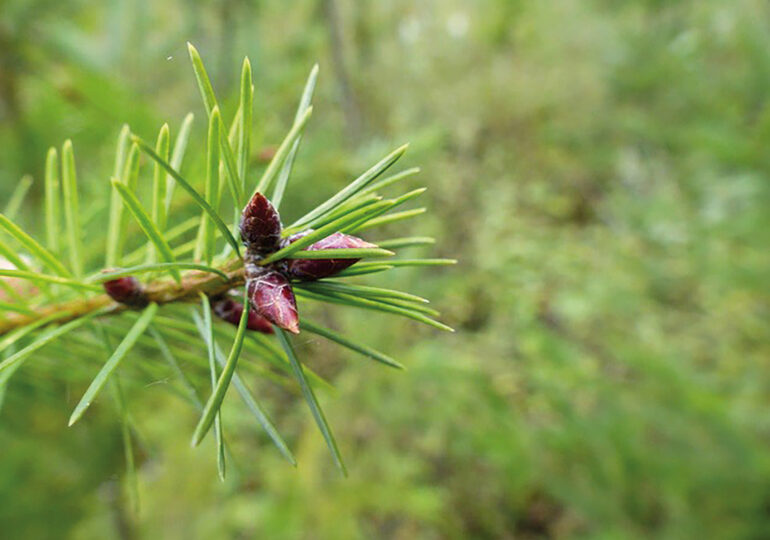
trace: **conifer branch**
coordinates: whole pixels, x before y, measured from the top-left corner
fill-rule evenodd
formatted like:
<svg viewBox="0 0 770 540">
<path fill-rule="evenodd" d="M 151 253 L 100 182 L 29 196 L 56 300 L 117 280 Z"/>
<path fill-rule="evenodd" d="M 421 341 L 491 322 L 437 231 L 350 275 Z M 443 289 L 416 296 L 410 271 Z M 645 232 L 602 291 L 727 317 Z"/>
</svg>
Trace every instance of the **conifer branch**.
<svg viewBox="0 0 770 540">
<path fill-rule="evenodd" d="M 16 223 L 15 217 L 28 187 L 22 184 L 0 218 L 0 252 L 5 264 L 0 273 L 0 396 L 7 390 L 11 377 L 33 355 L 54 355 L 71 345 L 81 357 L 102 363 L 71 417 L 70 426 L 81 418 L 107 384 L 118 385 L 118 371 L 132 366 L 141 377 L 169 364 L 201 419 L 192 439 L 197 446 L 214 425 L 221 473 L 224 477 L 224 442 L 218 417 L 231 383 L 280 453 L 293 465 L 296 461 L 266 413 L 239 376 L 241 368 L 274 378 L 272 371 L 238 359 L 243 349 L 269 362 L 283 378 L 298 385 L 339 469 L 344 473 L 345 465 L 315 391 L 327 384 L 299 359 L 290 335 L 308 331 L 389 367 L 402 368 L 399 362 L 365 344 L 305 319 L 304 303 L 310 301 L 400 316 L 443 330 L 453 330 L 436 319 L 438 313 L 423 298 L 407 292 L 346 282 L 345 278 L 379 273 L 406 266 L 435 266 L 455 263 L 444 259 L 398 259 L 397 248 L 432 244 L 434 239 L 421 236 L 395 238 L 378 245 L 352 234 L 417 216 L 425 209 L 391 211 L 424 193 L 422 187 L 385 200 L 380 191 L 418 172 L 415 168 L 380 179 L 405 153 L 407 144 L 396 149 L 288 227 L 283 227 L 278 209 L 288 185 L 301 138 L 313 110 L 312 101 L 318 69 L 315 65 L 306 83 L 292 126 L 259 179 L 249 167 L 253 92 L 251 66 L 247 60 L 243 63 L 238 110 L 228 126 L 197 50 L 189 44 L 193 69 L 208 117 L 205 170 L 181 173 L 182 158 L 190 135 L 191 114 L 184 119 L 169 158 L 170 136 L 168 124 L 163 125 L 153 146 L 123 126 L 119 136 L 110 193 L 109 216 L 96 248 L 86 218 L 81 217 L 74 151 L 71 141 L 46 155 L 44 243 Z M 200 217 L 174 223 L 171 201 L 176 185 Z M 153 163 L 151 203 L 141 201 L 141 152 Z M 153 348 L 167 363 L 124 362 L 136 348 Z M 194 323 L 181 321 L 172 305 L 188 303 L 203 306 L 202 318 L 196 311 Z M 212 391 L 199 399 L 194 381 L 204 366 Z M 132 253 L 123 252 L 137 226 L 146 238 Z M 221 351 L 214 336 L 232 339 L 227 358 Z M 85 273 L 97 271 L 95 254 L 107 267 L 89 276 Z M 228 334 L 227 323 L 237 327 L 234 339 Z M 229 185 L 231 200 L 224 197 L 224 186 Z M 199 351 L 189 349 L 205 337 Z M 125 421 L 125 403 L 118 404 Z M 109 349 L 106 362 L 100 349 Z M 186 239 L 197 228 L 196 239 Z M 99 331 L 95 347 L 93 329 Z M 118 337 L 114 351 L 109 343 Z M 130 447 L 130 433 L 123 442 Z"/>
<path fill-rule="evenodd" d="M 217 275 L 195 271 L 183 275 L 182 281 L 178 284 L 171 280 L 157 280 L 146 285 L 146 294 L 149 301 L 162 305 L 177 302 L 198 302 L 200 292 L 210 297 L 219 295 L 244 284 L 244 273 L 241 261 L 233 260 L 221 269 L 228 276 L 227 280 Z M 60 325 L 108 307 L 104 315 L 116 315 L 128 310 L 129 306 L 114 301 L 106 294 L 100 294 L 92 297 L 72 300 L 42 306 L 38 309 L 31 308 L 31 313 L 10 315 L 0 321 L 0 336 L 35 323 L 55 314 L 64 314 L 49 323 Z"/>
</svg>

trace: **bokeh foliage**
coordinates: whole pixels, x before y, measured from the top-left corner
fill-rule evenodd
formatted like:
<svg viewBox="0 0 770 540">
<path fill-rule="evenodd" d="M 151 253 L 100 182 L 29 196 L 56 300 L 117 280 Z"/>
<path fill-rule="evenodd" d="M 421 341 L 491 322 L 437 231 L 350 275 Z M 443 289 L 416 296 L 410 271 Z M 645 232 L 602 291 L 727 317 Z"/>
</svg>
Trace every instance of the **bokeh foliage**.
<svg viewBox="0 0 770 540">
<path fill-rule="evenodd" d="M 121 495 L 123 463 L 119 424 L 107 403 L 76 428 L 66 429 L 66 417 L 82 390 L 23 369 L 13 381 L 0 416 L 0 524 L 10 538 L 234 538 L 491 538 L 547 535 L 561 537 L 762 537 L 770 534 L 770 416 L 769 250 L 770 240 L 770 9 L 760 0 L 649 2 L 398 1 L 202 2 L 66 2 L 4 0 L 0 24 L 0 195 L 7 200 L 23 173 L 34 176 L 29 208 L 40 202 L 45 149 L 71 136 L 77 148 L 87 227 L 103 227 L 114 140 L 123 121 L 148 139 L 163 120 L 176 129 L 188 109 L 203 118 L 183 42 L 193 40 L 206 56 L 228 115 L 237 101 L 237 65 L 247 53 L 254 64 L 256 147 L 266 149 L 280 140 L 291 121 L 305 76 L 316 59 L 322 64 L 313 122 L 306 133 L 295 173 L 306 190 L 289 192 L 283 204 L 289 223 L 404 139 L 412 142 L 406 165 L 420 165 L 430 211 L 419 230 L 437 237 L 439 255 L 461 259 L 452 269 L 404 269 L 394 285 L 433 298 L 458 334 L 449 336 L 376 314 L 321 312 L 326 322 L 389 353 L 409 367 L 406 373 L 387 372 L 310 336 L 304 344 L 315 368 L 335 381 L 336 390 L 322 396 L 351 475 L 340 479 L 297 394 L 265 381 L 258 384 L 291 441 L 300 466 L 286 465 L 236 406 L 225 410 L 235 471 L 219 485 L 212 451 L 188 449 L 189 433 L 196 420 L 176 398 L 156 388 L 165 382 L 147 380 L 128 389 L 129 408 L 141 428 L 140 517 L 133 518 Z M 256 177 L 265 166 L 257 151 L 250 172 Z M 21 218 L 33 231 L 40 216 L 21 213 Z M 198 147 L 186 167 L 204 167 Z M 408 226 L 394 226 L 387 236 L 409 235 Z M 203 140 L 204 123 L 196 120 L 194 140 Z"/>
</svg>

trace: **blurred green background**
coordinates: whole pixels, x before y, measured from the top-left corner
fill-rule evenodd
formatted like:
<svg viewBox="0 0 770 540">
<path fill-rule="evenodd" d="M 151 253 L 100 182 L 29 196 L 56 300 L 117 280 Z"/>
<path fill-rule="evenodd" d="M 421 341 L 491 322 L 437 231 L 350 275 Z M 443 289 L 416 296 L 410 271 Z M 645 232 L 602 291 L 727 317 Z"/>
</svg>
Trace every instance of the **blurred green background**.
<svg viewBox="0 0 770 540">
<path fill-rule="evenodd" d="M 314 112 L 284 205 L 290 222 L 400 143 L 412 142 L 402 166 L 420 165 L 429 214 L 378 235 L 428 234 L 438 239 L 435 249 L 413 248 L 413 255 L 457 257 L 457 267 L 392 271 L 376 282 L 429 297 L 458 333 L 451 335 L 378 314 L 330 308 L 319 313 L 327 323 L 400 359 L 409 370 L 395 373 L 313 337 L 300 339 L 304 360 L 335 383 L 336 390 L 320 395 L 351 472 L 341 479 L 302 399 L 269 381 L 252 381 L 298 456 L 297 470 L 286 464 L 241 408 L 231 403 L 223 415 L 233 456 L 227 482 L 218 482 L 211 436 L 199 450 L 188 446 L 196 415 L 158 381 L 144 381 L 131 391 L 129 407 L 138 427 L 141 507 L 137 516 L 125 505 L 120 425 L 108 402 L 71 430 L 65 421 L 82 388 L 22 373 L 12 381 L 0 419 L 0 538 L 212 538 L 770 538 L 770 184 L 770 6 L 761 0 L 608 1 L 428 0 L 418 2 L 361 0 L 84 1 L 2 0 L 0 4 L 0 201 L 6 201 L 23 174 L 35 179 L 22 223 L 36 231 L 46 148 L 73 138 L 85 201 L 105 200 L 117 133 L 124 122 L 149 140 L 165 120 L 175 133 L 188 110 L 197 114 L 187 167 L 199 167 L 206 127 L 185 44 L 188 39 L 200 50 L 228 116 L 234 112 L 240 61 L 248 54 L 255 70 L 255 144 L 251 175 L 257 179 L 267 154 L 289 128 L 304 80 L 314 61 L 322 65 Z M 89 227 L 99 227 L 99 213 L 84 206 Z"/>
</svg>

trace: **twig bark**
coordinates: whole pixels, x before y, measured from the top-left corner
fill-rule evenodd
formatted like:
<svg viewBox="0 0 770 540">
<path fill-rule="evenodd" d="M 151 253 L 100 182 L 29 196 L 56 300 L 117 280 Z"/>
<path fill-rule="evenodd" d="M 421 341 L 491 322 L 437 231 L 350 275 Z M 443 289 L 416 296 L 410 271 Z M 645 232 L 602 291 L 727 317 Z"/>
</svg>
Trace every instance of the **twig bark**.
<svg viewBox="0 0 770 540">
<path fill-rule="evenodd" d="M 186 274 L 181 284 L 168 280 L 158 280 L 147 285 L 146 290 L 148 301 L 160 304 L 165 304 L 177 302 L 198 301 L 200 291 L 212 297 L 244 284 L 244 271 L 240 260 L 228 262 L 222 270 L 229 276 L 227 280 L 215 274 L 193 271 Z M 46 317 L 61 313 L 68 313 L 54 320 L 50 324 L 63 324 L 106 307 L 112 307 L 105 314 L 110 315 L 117 314 L 131 308 L 115 302 L 104 293 L 96 296 L 48 305 L 37 310 L 31 315 L 20 315 L 14 314 L 0 321 L 0 335 L 28 325 Z"/>
</svg>

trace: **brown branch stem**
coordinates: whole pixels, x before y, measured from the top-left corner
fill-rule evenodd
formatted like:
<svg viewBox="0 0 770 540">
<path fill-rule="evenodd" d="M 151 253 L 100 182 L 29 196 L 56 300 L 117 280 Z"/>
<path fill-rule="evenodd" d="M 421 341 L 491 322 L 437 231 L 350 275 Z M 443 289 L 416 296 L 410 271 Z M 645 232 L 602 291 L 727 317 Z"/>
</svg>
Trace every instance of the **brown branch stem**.
<svg viewBox="0 0 770 540">
<path fill-rule="evenodd" d="M 244 283 L 244 272 L 241 260 L 232 260 L 221 269 L 229 276 L 227 280 L 216 274 L 194 271 L 185 274 L 180 284 L 170 280 L 157 280 L 146 285 L 147 300 L 163 305 L 176 302 L 198 301 L 200 291 L 209 296 L 216 296 Z M 106 307 L 111 308 L 104 314 L 109 315 L 117 314 L 131 308 L 115 302 L 105 294 L 53 304 L 36 309 L 33 314 L 13 315 L 0 321 L 0 336 L 33 323 L 44 318 L 60 313 L 68 313 L 57 318 L 50 324 L 63 324 Z"/>
</svg>

